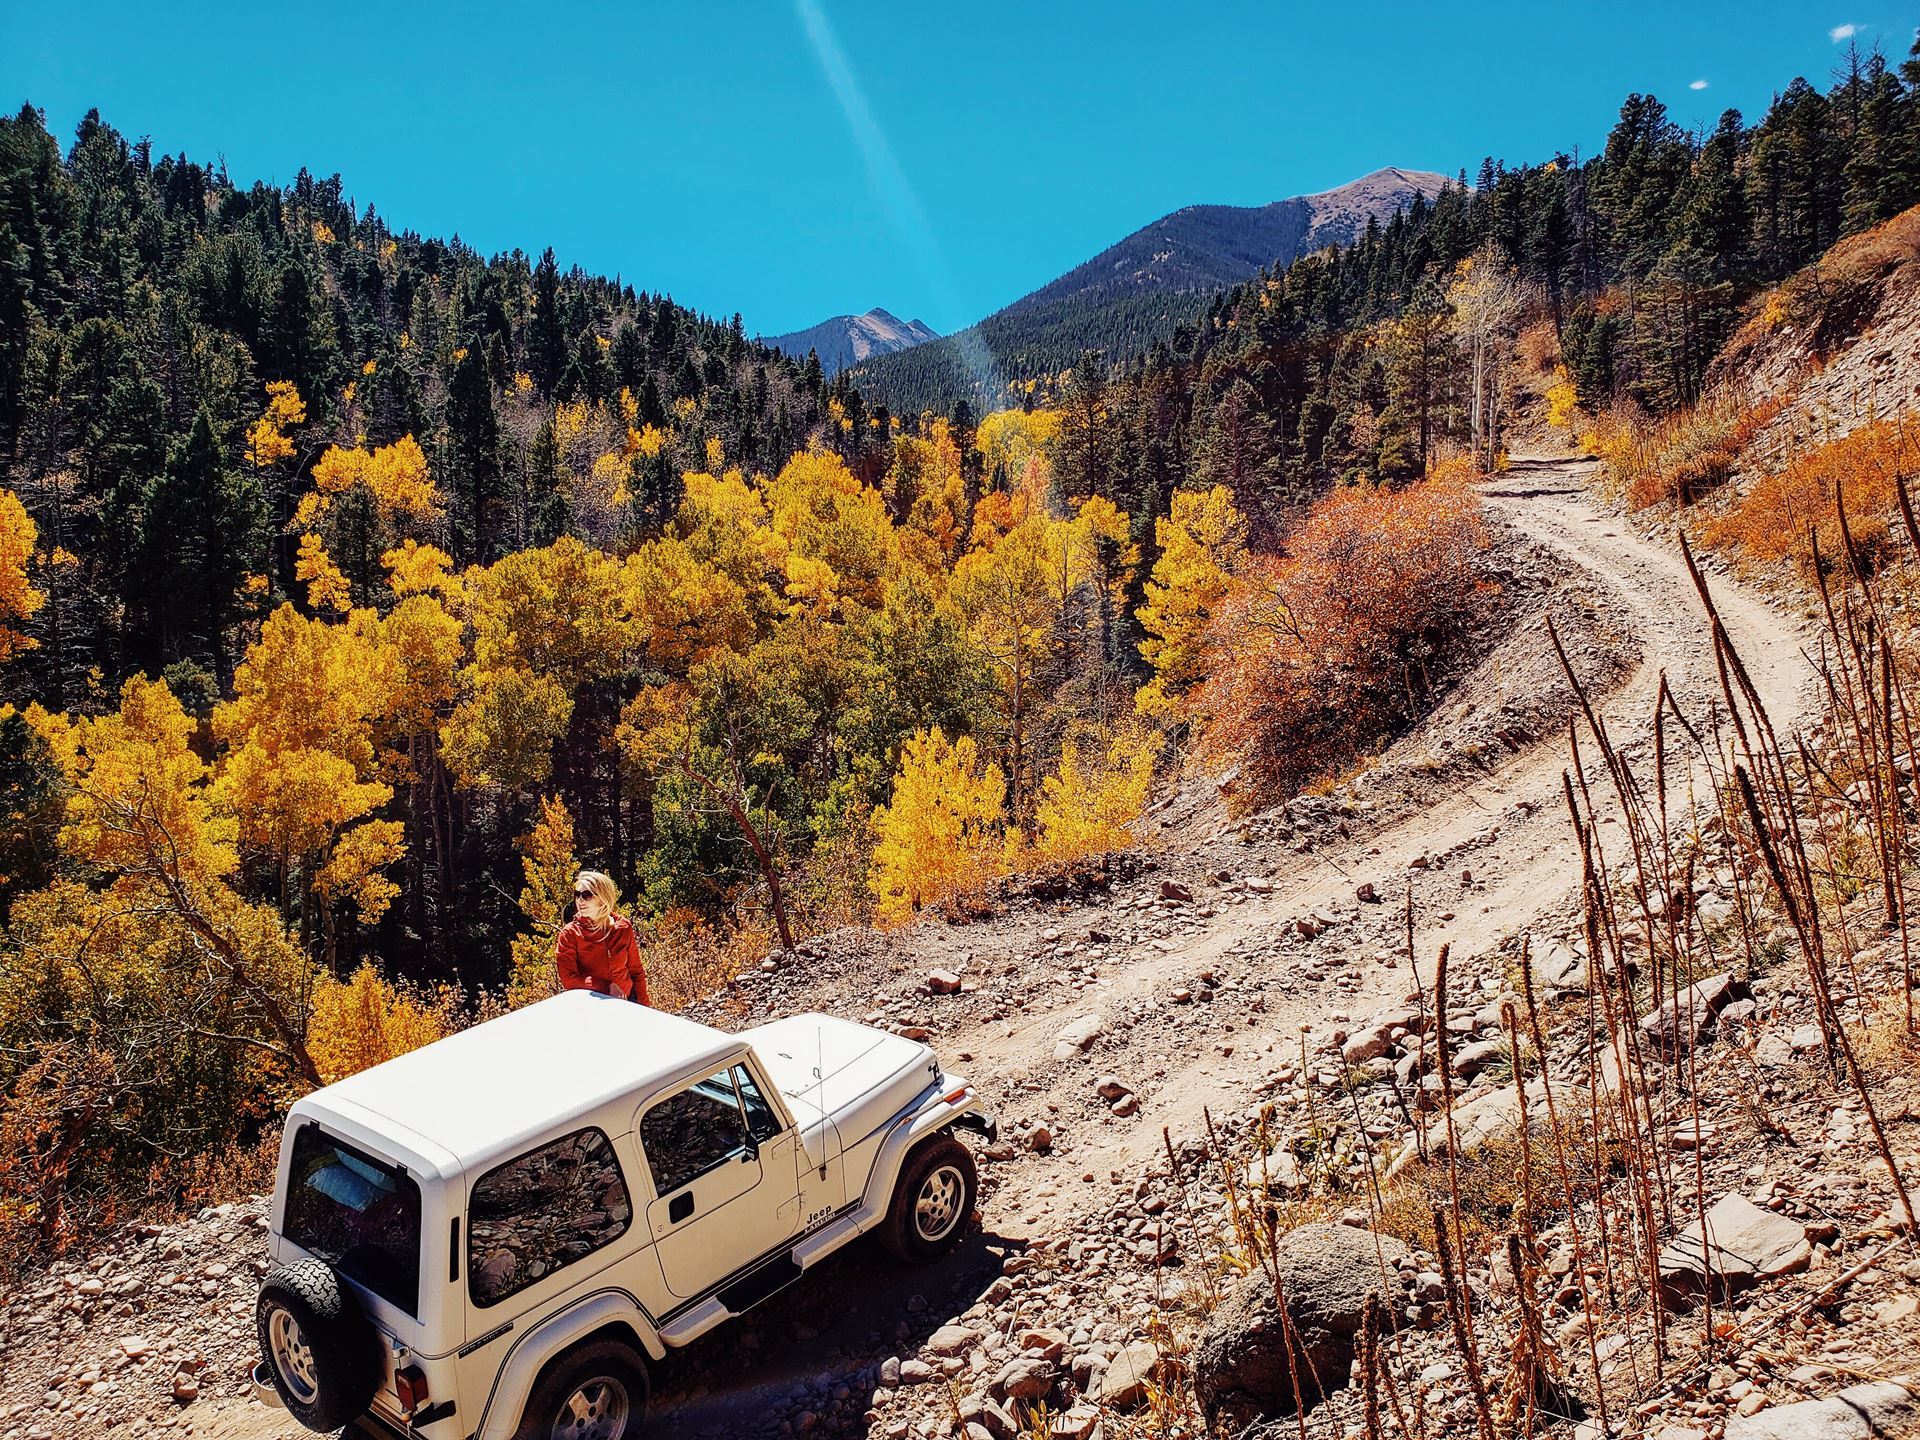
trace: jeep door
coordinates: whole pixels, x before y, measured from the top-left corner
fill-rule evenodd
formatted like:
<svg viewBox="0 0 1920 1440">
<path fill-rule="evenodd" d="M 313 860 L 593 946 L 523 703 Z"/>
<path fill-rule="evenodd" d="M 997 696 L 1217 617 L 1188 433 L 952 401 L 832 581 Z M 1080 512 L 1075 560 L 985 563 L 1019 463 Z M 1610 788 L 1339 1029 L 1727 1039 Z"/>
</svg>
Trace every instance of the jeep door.
<svg viewBox="0 0 1920 1440">
<path fill-rule="evenodd" d="M 648 1103 L 636 1127 L 655 1191 L 646 1213 L 667 1289 L 679 1298 L 693 1298 L 796 1236 L 800 1224 L 795 1134 L 745 1062 L 736 1062 Z"/>
</svg>

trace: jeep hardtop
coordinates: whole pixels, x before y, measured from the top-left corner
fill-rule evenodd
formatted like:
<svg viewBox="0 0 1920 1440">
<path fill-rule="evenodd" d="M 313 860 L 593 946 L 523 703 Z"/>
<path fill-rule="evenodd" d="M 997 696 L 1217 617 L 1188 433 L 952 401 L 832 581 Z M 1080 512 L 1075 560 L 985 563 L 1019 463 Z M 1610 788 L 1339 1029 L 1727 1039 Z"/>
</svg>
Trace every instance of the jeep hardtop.
<svg viewBox="0 0 1920 1440">
<path fill-rule="evenodd" d="M 565 993 L 452 1036 L 314 1092 L 293 1105 L 285 1127 L 270 1221 L 271 1270 L 259 1290 L 257 1390 L 315 1431 L 355 1426 L 439 1440 L 636 1436 L 645 1420 L 648 1365 L 771 1295 L 869 1229 L 903 1258 L 932 1260 L 956 1244 L 976 1203 L 976 1168 L 955 1126 L 994 1133 L 965 1079 L 946 1073 L 927 1045 L 825 1015 L 805 1014 L 733 1034 L 627 1001 L 582 991 Z"/>
</svg>

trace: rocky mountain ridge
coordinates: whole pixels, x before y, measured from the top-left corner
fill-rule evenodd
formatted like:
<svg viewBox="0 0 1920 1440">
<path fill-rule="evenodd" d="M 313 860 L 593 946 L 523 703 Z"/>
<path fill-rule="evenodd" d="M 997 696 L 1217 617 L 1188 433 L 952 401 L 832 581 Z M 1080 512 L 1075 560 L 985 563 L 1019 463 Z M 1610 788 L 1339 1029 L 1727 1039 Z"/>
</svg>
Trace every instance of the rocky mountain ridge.
<svg viewBox="0 0 1920 1440">
<path fill-rule="evenodd" d="M 879 356 L 938 339 L 938 333 L 918 319 L 903 322 L 883 308 L 876 307 L 863 314 L 835 316 L 806 329 L 774 337 L 760 337 L 760 342 L 802 361 L 811 352 L 817 354 L 823 373 L 830 377 L 845 368 Z"/>
</svg>

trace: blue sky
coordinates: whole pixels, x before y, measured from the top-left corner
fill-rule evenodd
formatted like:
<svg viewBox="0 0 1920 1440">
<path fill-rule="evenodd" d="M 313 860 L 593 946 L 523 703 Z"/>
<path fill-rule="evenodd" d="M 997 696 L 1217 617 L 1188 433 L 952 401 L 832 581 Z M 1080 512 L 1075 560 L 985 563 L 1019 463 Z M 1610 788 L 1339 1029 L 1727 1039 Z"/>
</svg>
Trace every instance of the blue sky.
<svg viewBox="0 0 1920 1440">
<path fill-rule="evenodd" d="M 1729 105 L 1755 116 L 1796 73 L 1825 86 L 1850 26 L 1897 61 L 1908 52 L 1915 16 L 1789 3 L 1348 4 L 916 4 L 911 0 L 709 0 L 687 5 L 337 3 L 306 11 L 263 5 L 97 1 L 84 9 L 0 0 L 0 103 L 36 103 L 64 142 L 87 107 L 161 150 L 224 160 L 241 182 L 340 172 L 349 193 L 403 227 L 462 238 L 485 252 L 541 249 L 713 313 L 743 312 L 749 332 L 771 334 L 877 304 L 948 332 L 1016 298 L 1166 211 L 1194 202 L 1259 203 L 1329 187 L 1386 164 L 1470 173 L 1487 153 L 1517 161 L 1599 144 L 1628 91 L 1656 92 L 1684 124 L 1710 123 Z"/>
</svg>

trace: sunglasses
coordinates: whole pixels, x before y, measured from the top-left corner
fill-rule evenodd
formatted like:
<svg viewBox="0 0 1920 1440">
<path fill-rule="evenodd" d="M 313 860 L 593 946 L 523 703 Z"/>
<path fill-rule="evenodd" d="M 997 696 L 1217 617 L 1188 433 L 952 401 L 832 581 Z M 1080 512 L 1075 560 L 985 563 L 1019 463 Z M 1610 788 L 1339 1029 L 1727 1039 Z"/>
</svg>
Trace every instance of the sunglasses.
<svg viewBox="0 0 1920 1440">
<path fill-rule="evenodd" d="M 589 888 L 575 888 L 574 895 L 576 899 L 589 899 L 594 898 L 595 892 Z"/>
</svg>

